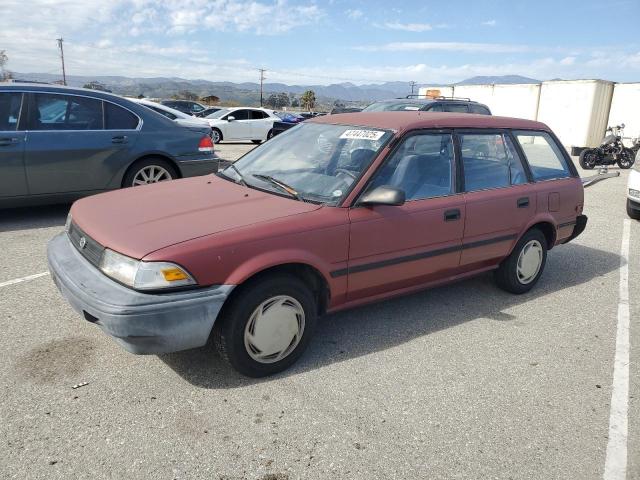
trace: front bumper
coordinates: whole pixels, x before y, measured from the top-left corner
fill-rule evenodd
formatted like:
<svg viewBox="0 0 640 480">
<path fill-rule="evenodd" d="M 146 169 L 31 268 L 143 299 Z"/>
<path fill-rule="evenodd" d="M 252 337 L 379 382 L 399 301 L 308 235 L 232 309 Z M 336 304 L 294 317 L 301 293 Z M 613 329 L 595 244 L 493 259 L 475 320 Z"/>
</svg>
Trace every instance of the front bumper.
<svg viewBox="0 0 640 480">
<path fill-rule="evenodd" d="M 157 294 L 142 293 L 123 286 L 104 275 L 84 258 L 71 243 L 66 234 L 62 232 L 49 242 L 47 250 L 49 266 L 52 277 L 59 290 L 75 310 L 84 316 L 86 320 L 97 325 L 125 349 L 136 354 L 152 354 L 165 353 L 199 347 L 206 343 L 217 316 L 234 286 L 223 285 L 200 289 Z"/>
</svg>

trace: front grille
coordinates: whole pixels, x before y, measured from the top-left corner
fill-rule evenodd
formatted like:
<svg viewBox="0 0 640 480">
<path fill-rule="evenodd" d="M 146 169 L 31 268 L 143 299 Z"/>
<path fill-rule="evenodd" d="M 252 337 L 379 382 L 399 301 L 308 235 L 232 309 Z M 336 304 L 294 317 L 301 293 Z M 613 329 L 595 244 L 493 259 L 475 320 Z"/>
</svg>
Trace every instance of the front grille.
<svg viewBox="0 0 640 480">
<path fill-rule="evenodd" d="M 78 251 L 91 263 L 95 266 L 99 268 L 105 248 L 100 244 L 84 233 L 73 221 L 69 227 L 68 235 L 71 242 Z"/>
</svg>

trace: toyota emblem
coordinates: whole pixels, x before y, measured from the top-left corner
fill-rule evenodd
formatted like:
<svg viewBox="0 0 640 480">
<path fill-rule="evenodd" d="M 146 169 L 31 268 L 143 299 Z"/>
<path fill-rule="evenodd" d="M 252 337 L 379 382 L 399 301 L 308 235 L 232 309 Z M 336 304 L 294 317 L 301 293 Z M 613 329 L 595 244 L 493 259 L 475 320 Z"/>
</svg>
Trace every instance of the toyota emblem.
<svg viewBox="0 0 640 480">
<path fill-rule="evenodd" d="M 83 237 L 85 236 L 81 237 L 79 241 L 79 245 L 80 249 L 84 249 L 86 247 L 87 241 L 85 237 Z"/>
</svg>

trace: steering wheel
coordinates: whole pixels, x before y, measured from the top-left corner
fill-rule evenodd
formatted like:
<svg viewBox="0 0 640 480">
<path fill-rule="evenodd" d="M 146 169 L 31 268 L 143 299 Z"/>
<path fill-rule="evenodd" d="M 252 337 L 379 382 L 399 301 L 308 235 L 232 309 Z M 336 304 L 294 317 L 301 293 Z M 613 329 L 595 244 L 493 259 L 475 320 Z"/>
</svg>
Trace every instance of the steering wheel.
<svg viewBox="0 0 640 480">
<path fill-rule="evenodd" d="M 335 171 L 335 173 L 341 173 L 345 174 L 349 176 L 354 180 L 358 179 L 357 178 L 357 175 L 353 172 L 347 169 L 341 168 L 336 168 Z"/>
</svg>

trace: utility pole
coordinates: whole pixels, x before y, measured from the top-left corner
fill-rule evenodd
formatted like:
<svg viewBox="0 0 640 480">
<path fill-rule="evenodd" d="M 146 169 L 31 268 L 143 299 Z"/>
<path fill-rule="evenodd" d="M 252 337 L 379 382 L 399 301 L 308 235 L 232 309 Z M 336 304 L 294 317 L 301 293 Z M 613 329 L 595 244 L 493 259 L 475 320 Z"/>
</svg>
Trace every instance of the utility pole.
<svg viewBox="0 0 640 480">
<path fill-rule="evenodd" d="M 64 59 L 63 44 L 63 38 L 58 38 L 57 40 L 60 53 L 61 61 L 62 65 L 63 83 L 65 86 L 67 85 Z"/>
<path fill-rule="evenodd" d="M 266 77 L 265 76 L 266 69 L 258 69 L 260 73 L 260 106 L 263 107 L 263 83 Z"/>
<path fill-rule="evenodd" d="M 415 87 L 417 83 L 415 81 L 411 81 L 410 83 L 411 89 L 411 95 L 415 94 L 414 93 L 414 87 Z"/>
</svg>

